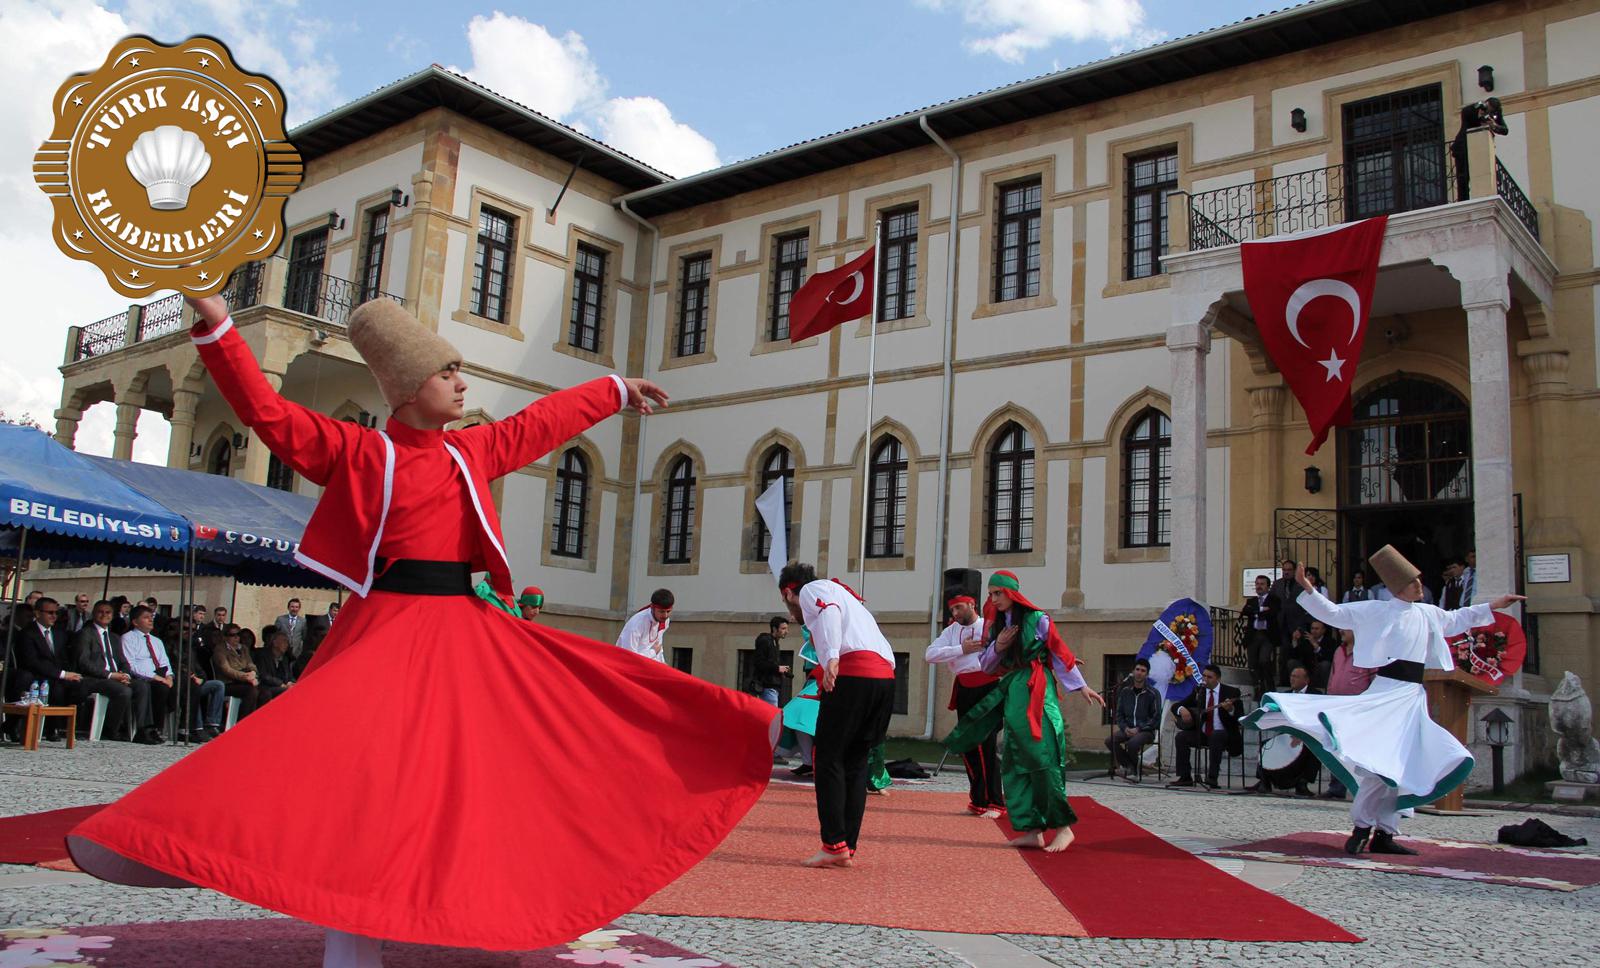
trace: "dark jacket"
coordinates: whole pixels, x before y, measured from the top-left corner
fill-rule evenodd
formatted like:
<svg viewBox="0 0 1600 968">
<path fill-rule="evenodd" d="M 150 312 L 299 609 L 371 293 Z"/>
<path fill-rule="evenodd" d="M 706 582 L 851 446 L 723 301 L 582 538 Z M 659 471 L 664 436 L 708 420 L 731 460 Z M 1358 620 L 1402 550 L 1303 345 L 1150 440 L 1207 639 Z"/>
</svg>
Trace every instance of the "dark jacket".
<svg viewBox="0 0 1600 968">
<path fill-rule="evenodd" d="M 28 674 L 32 680 L 57 681 L 63 671 L 75 671 L 71 657 L 68 636 L 60 627 L 51 627 L 48 641 L 41 633 L 37 623 L 31 622 L 17 630 L 16 647 L 16 662 L 19 669 Z"/>
<path fill-rule="evenodd" d="M 1131 679 L 1117 690 L 1114 720 L 1114 724 L 1120 728 L 1152 732 L 1158 728 L 1162 697 L 1148 681 L 1143 689 L 1137 689 Z"/>
<path fill-rule="evenodd" d="M 1280 637 L 1280 615 L 1282 608 L 1282 601 L 1269 590 L 1263 605 L 1254 594 L 1247 597 L 1241 610 L 1241 616 L 1247 632 L 1255 629 L 1255 619 L 1259 616 L 1265 618 L 1267 626 L 1263 633 L 1275 643 Z"/>
<path fill-rule="evenodd" d="M 753 674 L 757 683 L 762 689 L 773 688 L 781 688 L 783 675 L 779 672 L 780 656 L 777 639 L 771 633 L 761 633 L 756 637 L 754 653 Z"/>
<path fill-rule="evenodd" d="M 1239 757 L 1243 752 L 1242 730 L 1239 723 L 1240 705 L 1240 690 L 1224 683 L 1219 685 L 1219 703 L 1230 699 L 1235 702 L 1231 708 L 1222 708 L 1218 710 L 1222 724 L 1227 734 L 1228 753 Z M 1174 716 L 1179 708 L 1188 709 L 1197 730 L 1203 732 L 1206 704 L 1207 690 L 1203 683 L 1197 682 L 1191 695 L 1174 707 Z"/>
<path fill-rule="evenodd" d="M 274 656 L 270 647 L 254 650 L 252 654 L 260 685 L 267 687 L 276 687 L 283 686 L 296 679 L 294 657 L 287 652 L 280 656 Z"/>
<path fill-rule="evenodd" d="M 124 665 L 118 637 L 107 628 L 105 632 L 108 645 L 103 649 L 98 635 L 99 627 L 90 622 L 73 637 L 71 649 L 74 669 L 87 679 L 108 679 L 106 662 L 109 656 L 112 672 L 125 672 Z"/>
</svg>

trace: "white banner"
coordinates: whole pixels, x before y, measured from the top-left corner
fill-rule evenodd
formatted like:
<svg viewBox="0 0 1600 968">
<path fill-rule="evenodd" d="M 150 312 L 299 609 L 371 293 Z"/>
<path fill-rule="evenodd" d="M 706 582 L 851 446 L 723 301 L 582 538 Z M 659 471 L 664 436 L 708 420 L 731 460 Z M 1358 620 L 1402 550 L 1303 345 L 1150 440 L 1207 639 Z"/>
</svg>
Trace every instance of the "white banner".
<svg viewBox="0 0 1600 968">
<path fill-rule="evenodd" d="M 775 582 L 788 559 L 785 490 L 785 480 L 779 477 L 756 499 L 755 506 L 771 536 L 771 543 L 767 561 Z"/>
</svg>

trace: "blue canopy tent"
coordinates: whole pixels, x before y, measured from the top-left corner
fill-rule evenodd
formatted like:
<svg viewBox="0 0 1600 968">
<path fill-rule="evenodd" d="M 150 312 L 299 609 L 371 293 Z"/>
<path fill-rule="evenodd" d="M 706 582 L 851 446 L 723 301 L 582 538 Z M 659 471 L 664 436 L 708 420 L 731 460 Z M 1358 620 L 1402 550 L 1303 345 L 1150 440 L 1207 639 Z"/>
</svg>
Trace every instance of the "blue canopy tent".
<svg viewBox="0 0 1600 968">
<path fill-rule="evenodd" d="M 191 529 L 185 520 L 37 429 L 0 423 L 0 536 L 10 538 L 17 560 L 17 576 L 9 597 L 11 613 L 7 623 L 5 680 L 13 670 L 13 641 L 22 562 L 27 558 L 50 557 L 39 552 L 39 545 L 59 544 L 98 549 L 98 560 L 121 560 L 139 567 L 164 567 L 178 571 L 191 541 Z"/>
</svg>

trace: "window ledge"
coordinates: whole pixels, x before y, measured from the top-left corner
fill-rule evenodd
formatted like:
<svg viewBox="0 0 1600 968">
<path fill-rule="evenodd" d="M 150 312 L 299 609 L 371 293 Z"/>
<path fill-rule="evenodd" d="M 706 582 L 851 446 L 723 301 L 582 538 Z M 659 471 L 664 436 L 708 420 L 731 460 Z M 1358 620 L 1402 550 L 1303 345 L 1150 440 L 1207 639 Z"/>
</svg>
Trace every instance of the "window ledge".
<svg viewBox="0 0 1600 968">
<path fill-rule="evenodd" d="M 699 353 L 683 356 L 669 356 L 658 365 L 657 369 L 663 371 L 698 365 L 715 363 L 717 359 L 714 353 L 708 349 Z"/>
<path fill-rule="evenodd" d="M 617 370 L 610 352 L 594 352 L 573 346 L 564 339 L 560 339 L 552 347 L 553 351 L 604 367 L 609 370 Z"/>
<path fill-rule="evenodd" d="M 1045 550 L 1041 547 L 1031 551 L 1007 553 L 978 554 L 969 556 L 968 567 L 979 569 L 1001 569 L 1035 567 L 1043 567 L 1046 563 Z"/>
<path fill-rule="evenodd" d="M 647 570 L 647 574 L 651 576 L 692 576 L 698 574 L 698 566 L 697 562 L 665 564 L 658 561 L 652 561 Z"/>
<path fill-rule="evenodd" d="M 592 557 L 573 557 L 558 555 L 550 552 L 547 548 L 542 556 L 541 566 L 577 571 L 581 571 L 593 573 L 597 570 L 596 560 Z"/>
<path fill-rule="evenodd" d="M 885 572 L 914 571 L 916 567 L 915 556 L 911 555 L 891 557 L 868 557 L 866 565 L 866 572 Z M 852 573 L 857 573 L 861 570 L 859 557 L 853 555 L 848 558 L 848 570 Z"/>
<path fill-rule="evenodd" d="M 499 322 L 487 317 L 481 316 L 466 310 L 459 309 L 452 312 L 451 317 L 452 321 L 488 331 L 493 333 L 520 341 L 525 339 L 524 333 L 517 325 L 507 322 Z"/>
<path fill-rule="evenodd" d="M 1044 294 L 1037 296 L 1008 300 L 1001 302 L 986 302 L 974 309 L 971 318 L 976 319 L 1056 307 L 1057 302 L 1052 294 Z"/>
<path fill-rule="evenodd" d="M 1108 283 L 1102 290 L 1102 298 L 1111 298 L 1117 296 L 1161 290 L 1170 288 L 1171 278 L 1168 274 L 1162 272 L 1154 275 L 1137 279 L 1116 281 Z"/>
<path fill-rule="evenodd" d="M 877 324 L 877 328 L 879 335 L 928 327 L 932 325 L 931 320 L 927 315 L 918 315 L 885 321 L 880 320 Z M 868 338 L 871 334 L 872 325 L 870 317 L 864 317 L 857 325 L 854 338 L 861 339 Z"/>
<path fill-rule="evenodd" d="M 750 352 L 752 356 L 761 355 L 815 346 L 819 344 L 821 337 L 812 337 L 793 344 L 788 340 L 770 340 L 763 338 L 758 341 Z"/>
<path fill-rule="evenodd" d="M 1120 563 L 1169 562 L 1170 558 L 1170 546 L 1158 546 L 1108 549 L 1103 560 L 1106 564 Z"/>
</svg>

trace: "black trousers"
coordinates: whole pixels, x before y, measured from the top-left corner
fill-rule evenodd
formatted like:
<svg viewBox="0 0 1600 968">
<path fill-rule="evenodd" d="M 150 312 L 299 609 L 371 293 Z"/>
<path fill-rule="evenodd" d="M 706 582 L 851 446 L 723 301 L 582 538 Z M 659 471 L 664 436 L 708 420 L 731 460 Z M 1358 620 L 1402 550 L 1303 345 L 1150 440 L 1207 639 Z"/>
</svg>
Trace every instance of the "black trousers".
<svg viewBox="0 0 1600 968">
<path fill-rule="evenodd" d="M 126 731 L 127 720 L 132 700 L 132 687 L 106 678 L 91 678 L 86 676 L 76 684 L 77 701 L 82 702 L 97 694 L 106 695 L 108 706 L 102 729 L 102 738 L 121 738 Z M 87 725 L 85 719 L 80 717 L 79 722 Z"/>
<path fill-rule="evenodd" d="M 1221 762 L 1228 745 L 1228 734 L 1226 729 L 1217 729 L 1208 736 L 1199 729 L 1180 730 L 1175 736 L 1176 758 L 1176 769 L 1179 781 L 1188 781 L 1192 779 L 1191 766 L 1192 750 L 1196 748 L 1208 748 L 1209 752 L 1207 783 L 1213 786 L 1217 785 Z"/>
<path fill-rule="evenodd" d="M 1265 630 L 1251 629 L 1247 635 L 1247 655 L 1255 693 L 1255 699 L 1258 704 L 1266 693 L 1273 690 L 1277 684 L 1277 646 Z"/>
<path fill-rule="evenodd" d="M 1004 807 L 1001 772 L 997 752 L 997 739 L 999 731 L 998 726 L 979 746 L 962 755 L 969 783 L 969 802 L 975 808 Z M 986 696 L 997 687 L 998 682 L 969 688 L 957 683 L 955 687 L 955 704 L 958 715 L 963 717 Z"/>
<path fill-rule="evenodd" d="M 230 697 L 237 697 L 241 699 L 241 705 L 238 718 L 242 719 L 254 711 L 259 705 L 261 701 L 261 691 L 259 687 L 243 681 L 226 681 L 225 686 L 225 694 Z"/>
<path fill-rule="evenodd" d="M 162 681 L 135 677 L 132 683 L 132 696 L 135 724 L 138 729 L 151 728 L 159 731 L 174 708 L 175 691 Z"/>
<path fill-rule="evenodd" d="M 821 693 L 814 745 L 814 785 L 821 838 L 825 848 L 834 852 L 855 851 L 865 809 L 869 754 L 884 739 L 893 709 L 894 679 L 839 676 L 832 691 Z"/>
</svg>

